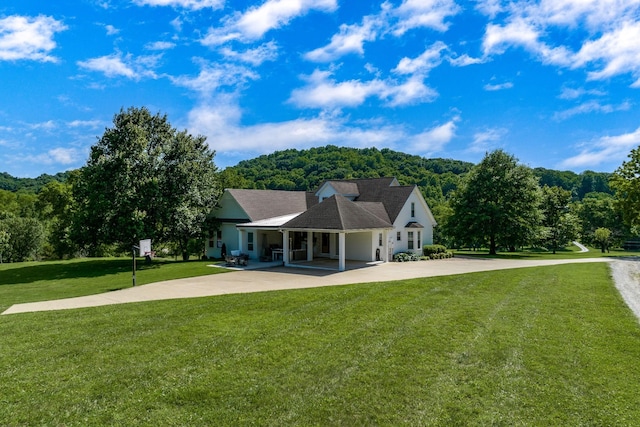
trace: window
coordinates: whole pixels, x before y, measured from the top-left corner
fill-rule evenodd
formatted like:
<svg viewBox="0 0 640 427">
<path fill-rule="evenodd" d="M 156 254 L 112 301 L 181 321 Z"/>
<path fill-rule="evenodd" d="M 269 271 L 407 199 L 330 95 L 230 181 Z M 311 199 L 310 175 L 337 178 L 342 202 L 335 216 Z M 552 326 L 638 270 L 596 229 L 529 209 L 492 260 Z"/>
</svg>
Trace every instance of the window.
<svg viewBox="0 0 640 427">
<path fill-rule="evenodd" d="M 401 241 L 401 233 L 399 230 L 397 233 L 397 241 Z"/>
<path fill-rule="evenodd" d="M 253 251 L 254 249 L 254 233 L 252 232 L 248 232 L 248 251 Z"/>
<path fill-rule="evenodd" d="M 411 204 L 411 217 L 414 218 L 415 216 L 415 204 L 413 201 Z"/>
<path fill-rule="evenodd" d="M 418 231 L 417 234 L 417 248 L 420 249 L 421 247 L 421 231 Z"/>
<path fill-rule="evenodd" d="M 209 240 L 209 244 L 208 242 L 209 248 L 213 248 L 214 246 L 213 233 L 214 232 L 210 230 L 208 234 Z"/>
<path fill-rule="evenodd" d="M 414 248 L 414 233 L 413 231 L 409 231 L 408 234 L 408 248 L 409 250 L 413 250 Z"/>
<path fill-rule="evenodd" d="M 379 233 L 379 237 L 378 242 L 379 246 L 382 246 L 383 244 L 383 234 L 381 233 Z"/>
</svg>

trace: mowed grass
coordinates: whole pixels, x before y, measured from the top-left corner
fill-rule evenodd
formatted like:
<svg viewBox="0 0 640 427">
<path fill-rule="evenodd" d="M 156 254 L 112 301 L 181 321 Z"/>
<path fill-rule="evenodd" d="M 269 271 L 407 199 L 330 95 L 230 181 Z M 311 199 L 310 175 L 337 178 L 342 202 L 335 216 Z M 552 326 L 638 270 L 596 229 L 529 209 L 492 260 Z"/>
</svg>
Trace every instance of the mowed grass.
<svg viewBox="0 0 640 427">
<path fill-rule="evenodd" d="M 101 258 L 99 259 L 78 259 L 66 261 L 39 262 L 0 264 L 0 313 L 14 304 L 88 295 L 117 290 L 132 286 L 132 258 Z M 154 259 L 151 264 L 146 264 L 143 259 L 138 259 L 136 269 L 136 284 L 141 285 L 166 280 L 220 273 L 227 270 L 217 268 L 207 267 L 212 261 L 201 261 L 179 262 L 166 259 Z"/>
<path fill-rule="evenodd" d="M 636 425 L 640 417 L 640 326 L 612 285 L 607 264 L 598 263 L 532 268 L 403 281 L 132 304 L 66 311 L 0 316 L 0 425 L 175 425 L 354 426 L 363 425 L 510 425 Z"/>
<path fill-rule="evenodd" d="M 482 248 L 478 250 L 464 249 L 453 250 L 455 255 L 469 256 L 489 258 L 510 259 L 540 260 L 553 259 L 573 259 L 590 258 L 613 257 L 636 257 L 640 256 L 640 252 L 636 251 L 628 251 L 620 249 L 612 249 L 608 252 L 602 253 L 601 249 L 590 247 L 588 252 L 580 252 L 579 248 L 573 245 L 565 248 L 557 249 L 555 254 L 550 250 L 545 250 L 537 248 L 526 248 L 513 252 L 507 252 L 503 251 L 499 252 L 495 255 L 489 255 L 488 249 Z"/>
</svg>

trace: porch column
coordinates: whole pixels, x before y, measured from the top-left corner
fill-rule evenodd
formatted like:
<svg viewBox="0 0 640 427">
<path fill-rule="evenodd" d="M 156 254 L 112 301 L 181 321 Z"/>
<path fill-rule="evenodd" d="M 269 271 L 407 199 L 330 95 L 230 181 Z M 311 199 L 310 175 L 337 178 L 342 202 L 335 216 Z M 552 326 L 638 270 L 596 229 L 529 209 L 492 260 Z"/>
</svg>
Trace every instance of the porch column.
<svg viewBox="0 0 640 427">
<path fill-rule="evenodd" d="M 387 230 L 383 230 L 383 246 L 382 250 L 381 259 L 384 262 L 388 262 L 388 249 L 389 241 L 388 243 L 389 235 L 389 231 Z"/>
<path fill-rule="evenodd" d="M 242 229 L 238 229 L 238 251 L 239 249 L 240 253 L 244 253 L 243 243 L 244 239 L 244 230 Z"/>
<path fill-rule="evenodd" d="M 308 231 L 307 234 L 307 261 L 312 261 L 313 259 L 313 232 Z"/>
<path fill-rule="evenodd" d="M 289 236 L 289 232 L 288 230 L 284 230 L 283 235 L 283 262 L 285 266 L 289 266 L 290 260 Z"/>
<path fill-rule="evenodd" d="M 345 252 L 345 233 L 340 231 L 339 236 L 339 263 L 338 270 L 341 271 L 345 271 L 346 267 L 346 263 L 345 261 L 346 257 Z"/>
</svg>

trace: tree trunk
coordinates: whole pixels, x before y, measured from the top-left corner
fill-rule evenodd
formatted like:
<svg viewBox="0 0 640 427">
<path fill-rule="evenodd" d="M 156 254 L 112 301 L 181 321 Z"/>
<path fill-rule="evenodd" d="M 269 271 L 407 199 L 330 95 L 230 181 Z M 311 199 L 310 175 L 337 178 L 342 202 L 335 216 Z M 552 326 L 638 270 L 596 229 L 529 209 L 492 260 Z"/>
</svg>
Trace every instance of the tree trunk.
<svg viewBox="0 0 640 427">
<path fill-rule="evenodd" d="M 490 243 L 489 254 L 491 255 L 495 255 L 497 254 L 496 249 L 496 245 L 495 236 L 491 235 L 493 236 L 490 236 Z"/>
<path fill-rule="evenodd" d="M 182 253 L 183 262 L 184 261 L 188 261 L 189 259 L 189 255 L 188 251 L 184 250 Z"/>
</svg>

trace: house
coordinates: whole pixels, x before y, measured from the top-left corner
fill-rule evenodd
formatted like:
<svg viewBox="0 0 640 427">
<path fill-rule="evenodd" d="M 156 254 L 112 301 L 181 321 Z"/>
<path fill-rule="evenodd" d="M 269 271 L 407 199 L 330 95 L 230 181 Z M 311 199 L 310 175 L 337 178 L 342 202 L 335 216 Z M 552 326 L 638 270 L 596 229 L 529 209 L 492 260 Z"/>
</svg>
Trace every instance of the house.
<svg viewBox="0 0 640 427">
<path fill-rule="evenodd" d="M 228 252 L 238 250 L 255 260 L 270 260 L 281 259 L 286 266 L 302 261 L 324 258 L 337 260 L 337 270 L 344 271 L 346 259 L 361 261 L 390 261 L 396 252 L 421 252 L 423 244 L 432 244 L 435 219 L 417 186 L 401 186 L 395 178 L 373 178 L 367 179 L 333 180 L 325 181 L 316 192 L 293 191 L 226 189 L 214 214 L 220 223 L 219 230 L 210 233 L 207 251 L 209 257 L 220 257 L 223 244 Z"/>
</svg>

